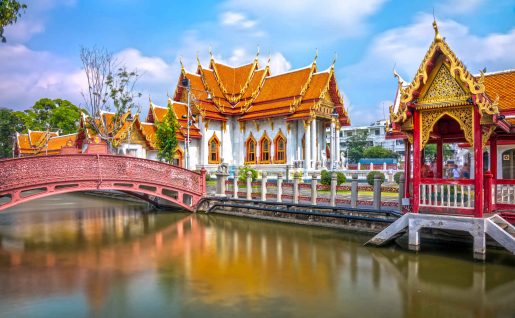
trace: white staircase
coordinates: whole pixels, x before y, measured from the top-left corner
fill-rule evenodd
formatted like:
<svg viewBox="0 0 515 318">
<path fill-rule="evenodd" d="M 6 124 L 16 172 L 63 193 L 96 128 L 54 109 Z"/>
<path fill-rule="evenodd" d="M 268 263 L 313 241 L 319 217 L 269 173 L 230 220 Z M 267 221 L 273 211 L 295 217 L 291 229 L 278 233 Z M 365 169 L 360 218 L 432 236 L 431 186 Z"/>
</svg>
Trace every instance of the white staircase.
<svg viewBox="0 0 515 318">
<path fill-rule="evenodd" d="M 497 214 L 489 218 L 476 218 L 461 216 L 422 214 L 407 213 L 393 223 L 364 244 L 380 246 L 404 234 L 408 229 L 409 239 L 409 247 L 413 250 L 418 250 L 420 245 L 420 229 L 427 228 L 464 231 L 468 232 L 472 235 L 474 242 L 474 257 L 478 259 L 485 259 L 486 253 L 486 233 L 499 244 L 515 255 L 515 227 Z"/>
</svg>

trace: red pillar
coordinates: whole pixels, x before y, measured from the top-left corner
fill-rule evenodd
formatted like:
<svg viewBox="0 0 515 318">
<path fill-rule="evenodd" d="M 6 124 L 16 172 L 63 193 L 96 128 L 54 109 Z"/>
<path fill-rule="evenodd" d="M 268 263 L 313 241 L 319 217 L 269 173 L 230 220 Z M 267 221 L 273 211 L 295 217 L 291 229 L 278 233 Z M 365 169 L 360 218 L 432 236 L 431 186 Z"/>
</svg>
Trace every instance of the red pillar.
<svg viewBox="0 0 515 318">
<path fill-rule="evenodd" d="M 408 198 L 410 197 L 410 192 L 411 172 L 411 158 L 410 154 L 411 150 L 411 145 L 407 139 L 405 142 L 405 197 Z"/>
<path fill-rule="evenodd" d="M 490 142 L 490 171 L 494 180 L 497 179 L 497 140 L 495 137 L 491 137 Z"/>
<path fill-rule="evenodd" d="M 474 194 L 475 192 L 474 203 L 475 217 L 482 217 L 484 204 L 483 199 L 483 157 L 482 136 L 482 132 L 480 124 L 480 115 L 478 110 L 475 106 L 473 115 L 474 119 L 474 145 L 475 175 L 474 173 L 475 181 L 475 187 Z"/>
<path fill-rule="evenodd" d="M 442 138 L 439 138 L 437 142 L 436 149 L 436 173 L 435 177 L 438 178 L 442 178 L 443 176 L 443 142 Z"/>
<path fill-rule="evenodd" d="M 421 136 L 420 127 L 420 112 L 415 110 L 413 114 L 413 121 L 414 125 L 413 136 L 413 189 L 413 212 L 418 214 L 419 210 L 420 183 L 421 173 L 421 161 L 420 134 Z"/>
</svg>

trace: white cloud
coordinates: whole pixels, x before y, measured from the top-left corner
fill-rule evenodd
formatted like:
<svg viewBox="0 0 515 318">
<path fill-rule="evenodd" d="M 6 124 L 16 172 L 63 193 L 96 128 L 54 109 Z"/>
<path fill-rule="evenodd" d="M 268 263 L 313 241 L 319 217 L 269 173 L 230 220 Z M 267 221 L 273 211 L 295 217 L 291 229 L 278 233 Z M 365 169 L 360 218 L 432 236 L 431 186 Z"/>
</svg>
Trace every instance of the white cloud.
<svg viewBox="0 0 515 318">
<path fill-rule="evenodd" d="M 86 80 L 81 70 L 64 59 L 51 53 L 42 51 L 34 51 L 21 44 L 12 45 L 10 44 L 4 44 L 0 50 L 0 90 L 0 106 L 18 109 L 23 109 L 32 106 L 36 100 L 44 97 L 53 98 L 61 98 L 68 99 L 74 103 L 79 104 L 82 100 L 80 93 L 82 89 L 87 87 Z"/>
<path fill-rule="evenodd" d="M 159 57 L 154 57 L 144 56 L 139 50 L 132 48 L 128 48 L 116 54 L 115 57 L 120 63 L 126 66 L 130 70 L 137 70 L 141 77 L 141 81 L 150 83 L 163 82 L 170 82 L 171 78 L 171 74 L 173 71 L 173 66 L 167 63 Z"/>
<path fill-rule="evenodd" d="M 245 12 L 257 17 L 262 21 L 267 21 L 261 25 L 267 25 L 278 31 L 278 25 L 284 26 L 293 26 L 296 28 L 287 30 L 294 35 L 299 25 L 305 25 L 310 30 L 324 32 L 327 37 L 327 31 L 331 30 L 330 36 L 336 38 L 350 36 L 354 36 L 363 32 L 366 28 L 366 19 L 378 11 L 382 5 L 387 0 L 348 0 L 344 1 L 338 0 L 283 0 L 281 1 L 273 0 L 247 1 L 229 0 L 224 3 L 222 7 Z"/>
<path fill-rule="evenodd" d="M 242 27 L 240 28 L 248 29 L 253 27 L 256 25 L 256 21 L 248 19 L 247 18 L 244 14 L 236 12 L 229 11 L 225 12 L 221 15 L 221 24 L 224 25 Z"/>
<path fill-rule="evenodd" d="M 438 6 L 439 9 L 446 13 L 451 13 L 455 14 L 460 13 L 470 13 L 474 11 L 480 7 L 485 1 L 483 0 L 448 0 Z"/>
<path fill-rule="evenodd" d="M 352 126 L 361 126 L 368 125 L 378 120 L 385 119 L 388 117 L 388 108 L 393 102 L 390 100 L 385 100 L 380 102 L 373 108 L 350 104 L 350 106 L 348 106 L 348 110 L 351 121 Z"/>
<path fill-rule="evenodd" d="M 7 38 L 8 43 L 24 43 L 30 39 L 35 35 L 44 32 L 47 18 L 47 12 L 58 6 L 72 6 L 76 5 L 77 0 L 40 0 L 36 1 L 23 1 L 28 7 L 22 15 L 14 25 L 10 25 L 5 28 L 4 36 Z"/>
</svg>

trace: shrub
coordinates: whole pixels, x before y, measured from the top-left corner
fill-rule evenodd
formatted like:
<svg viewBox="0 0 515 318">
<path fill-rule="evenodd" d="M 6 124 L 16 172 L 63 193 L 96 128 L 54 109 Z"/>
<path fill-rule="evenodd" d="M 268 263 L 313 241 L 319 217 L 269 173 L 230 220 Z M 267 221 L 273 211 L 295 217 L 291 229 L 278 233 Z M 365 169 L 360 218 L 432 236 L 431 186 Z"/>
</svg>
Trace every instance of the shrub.
<svg viewBox="0 0 515 318">
<path fill-rule="evenodd" d="M 208 173 L 206 173 L 205 176 L 205 181 L 210 181 L 212 179 L 210 174 Z"/>
<path fill-rule="evenodd" d="M 254 169 L 253 169 L 248 166 L 244 166 L 238 169 L 238 180 L 241 181 L 245 182 L 247 179 L 247 172 L 249 172 L 249 170 L 252 174 L 252 181 L 254 181 L 256 180 L 258 176 L 258 172 Z"/>
<path fill-rule="evenodd" d="M 375 175 L 379 175 L 381 178 L 381 184 L 384 183 L 385 179 L 385 174 L 379 171 L 370 171 L 367 176 L 367 180 L 368 184 L 373 186 L 374 184 L 374 177 Z"/>
<path fill-rule="evenodd" d="M 394 174 L 394 180 L 396 184 L 399 184 L 400 180 L 400 176 L 404 173 L 402 172 L 398 172 Z"/>
<path fill-rule="evenodd" d="M 321 184 L 326 185 L 330 185 L 331 183 L 331 172 L 327 170 L 322 170 L 321 175 Z M 344 174 L 341 172 L 337 172 L 337 185 L 340 185 L 346 182 L 346 178 Z"/>
</svg>

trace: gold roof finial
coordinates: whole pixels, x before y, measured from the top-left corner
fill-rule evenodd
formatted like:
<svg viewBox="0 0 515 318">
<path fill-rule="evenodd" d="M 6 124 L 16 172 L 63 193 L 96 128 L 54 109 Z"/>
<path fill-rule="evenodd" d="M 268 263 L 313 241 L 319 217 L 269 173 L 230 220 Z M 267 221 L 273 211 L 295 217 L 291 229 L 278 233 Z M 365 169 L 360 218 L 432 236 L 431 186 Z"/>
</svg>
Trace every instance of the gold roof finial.
<svg viewBox="0 0 515 318">
<path fill-rule="evenodd" d="M 184 72 L 185 70 L 184 65 L 182 59 L 182 54 L 179 58 L 179 60 L 181 67 L 181 71 Z"/>
<path fill-rule="evenodd" d="M 149 95 L 149 101 L 150 105 L 152 105 L 152 101 L 150 93 Z"/>
<path fill-rule="evenodd" d="M 258 44 L 257 49 L 256 58 L 257 60 L 260 54 L 260 47 Z"/>
<path fill-rule="evenodd" d="M 318 48 L 316 48 L 316 50 L 313 63 L 316 64 L 316 61 L 318 57 Z"/>
<path fill-rule="evenodd" d="M 335 64 L 337 60 L 337 53 L 335 52 L 331 66 L 331 69 L 334 69 Z"/>
<path fill-rule="evenodd" d="M 210 59 L 213 60 L 214 60 L 214 58 L 211 46 L 209 48 Z"/>
<path fill-rule="evenodd" d="M 442 36 L 440 35 L 438 27 L 434 13 L 434 8 L 433 10 L 433 16 L 434 20 L 433 22 L 433 26 L 435 33 L 435 41 L 439 42 L 443 40 Z"/>
</svg>

